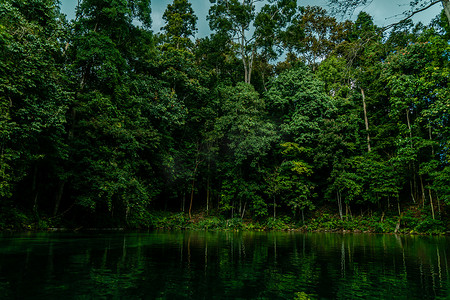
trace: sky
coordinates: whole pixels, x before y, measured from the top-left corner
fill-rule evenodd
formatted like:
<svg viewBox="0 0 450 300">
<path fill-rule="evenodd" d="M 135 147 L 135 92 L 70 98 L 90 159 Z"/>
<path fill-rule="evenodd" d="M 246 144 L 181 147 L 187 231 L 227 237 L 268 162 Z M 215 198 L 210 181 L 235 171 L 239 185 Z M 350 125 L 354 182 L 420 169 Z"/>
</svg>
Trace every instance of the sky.
<svg viewBox="0 0 450 300">
<path fill-rule="evenodd" d="M 374 18 L 374 22 L 379 26 L 385 26 L 398 21 L 402 19 L 402 12 L 409 9 L 410 0 L 373 0 L 371 4 L 362 9 L 370 14 Z M 208 23 L 206 19 L 210 5 L 210 0 L 191 0 L 193 9 L 198 18 L 197 26 L 198 30 L 196 37 L 199 38 L 204 37 L 210 34 Z M 172 3 L 174 0 L 152 0 L 152 28 L 153 32 L 159 32 L 160 28 L 164 26 L 162 16 L 168 4 Z M 427 25 L 442 9 L 442 4 L 437 4 L 431 8 L 414 16 L 413 20 L 415 23 L 420 21 Z M 79 0 L 61 0 L 61 11 L 70 19 L 74 18 L 75 14 L 75 8 Z M 316 5 L 321 6 L 328 10 L 327 0 L 298 0 L 298 5 L 306 6 L 309 5 Z M 360 11 L 358 10 L 355 15 Z"/>
</svg>

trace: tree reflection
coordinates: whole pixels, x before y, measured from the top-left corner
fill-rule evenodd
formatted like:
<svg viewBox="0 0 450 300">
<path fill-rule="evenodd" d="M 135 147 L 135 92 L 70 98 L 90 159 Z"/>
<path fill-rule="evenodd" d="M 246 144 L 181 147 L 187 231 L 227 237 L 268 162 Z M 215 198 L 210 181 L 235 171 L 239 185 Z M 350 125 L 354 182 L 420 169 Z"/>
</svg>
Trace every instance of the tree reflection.
<svg viewBox="0 0 450 300">
<path fill-rule="evenodd" d="M 187 231 L 183 232 L 158 232 L 84 235 L 76 234 L 55 235 L 51 234 L 37 234 L 25 237 L 3 237 L 0 249 L 0 297 L 5 298 L 61 298 L 65 297 L 124 298 L 282 298 L 290 299 L 325 298 L 344 299 L 361 297 L 366 298 L 431 298 L 444 299 L 450 297 L 450 280 L 448 264 L 449 237 L 433 237 L 351 234 L 236 232 L 215 232 Z"/>
</svg>

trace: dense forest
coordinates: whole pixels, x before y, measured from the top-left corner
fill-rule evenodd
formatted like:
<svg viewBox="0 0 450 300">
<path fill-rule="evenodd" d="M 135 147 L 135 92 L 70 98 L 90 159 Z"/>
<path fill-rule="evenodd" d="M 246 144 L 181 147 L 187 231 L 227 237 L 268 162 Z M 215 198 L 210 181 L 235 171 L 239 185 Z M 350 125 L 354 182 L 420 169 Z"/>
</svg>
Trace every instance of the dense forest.
<svg viewBox="0 0 450 300">
<path fill-rule="evenodd" d="M 58 0 L 3 0 L 0 4 L 0 228 L 43 228 L 51 226 L 103 226 L 152 227 L 159 211 L 171 212 L 188 222 L 200 213 L 233 220 L 274 221 L 280 218 L 298 224 L 305 224 L 324 215 L 333 215 L 338 220 L 375 216 L 380 222 L 389 217 L 403 227 L 447 230 L 450 201 L 450 24 L 444 10 L 429 25 L 415 24 L 408 18 L 387 28 L 376 27 L 370 14 L 361 12 L 350 21 L 331 14 L 321 7 L 300 7 L 296 0 L 269 1 L 258 8 L 251 0 L 218 0 L 212 3 L 207 18 L 212 33 L 207 37 L 196 39 L 197 17 L 188 0 L 174 0 L 164 12 L 161 32 L 151 32 L 151 0 L 83 0 L 78 3 L 75 19 L 69 21 L 60 11 Z"/>
</svg>

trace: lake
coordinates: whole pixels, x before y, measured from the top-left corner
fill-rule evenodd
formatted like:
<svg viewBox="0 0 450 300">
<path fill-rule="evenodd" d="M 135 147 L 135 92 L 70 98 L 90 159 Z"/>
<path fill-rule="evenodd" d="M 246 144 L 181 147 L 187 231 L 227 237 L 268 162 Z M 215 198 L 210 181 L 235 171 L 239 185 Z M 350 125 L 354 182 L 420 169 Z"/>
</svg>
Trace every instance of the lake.
<svg viewBox="0 0 450 300">
<path fill-rule="evenodd" d="M 417 299 L 450 299 L 450 237 L 442 237 L 357 234 L 277 232 L 254 232 L 153 231 L 149 232 L 92 232 L 74 233 L 62 232 L 40 233 L 1 233 L 0 238 L 0 299 L 212 299 Z"/>
</svg>

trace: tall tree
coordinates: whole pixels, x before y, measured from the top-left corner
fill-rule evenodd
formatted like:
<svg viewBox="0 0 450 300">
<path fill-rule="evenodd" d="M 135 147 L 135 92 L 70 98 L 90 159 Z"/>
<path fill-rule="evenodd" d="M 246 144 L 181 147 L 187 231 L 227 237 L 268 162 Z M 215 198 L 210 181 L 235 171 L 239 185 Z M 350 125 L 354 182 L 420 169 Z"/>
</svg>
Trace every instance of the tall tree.
<svg viewBox="0 0 450 300">
<path fill-rule="evenodd" d="M 316 64 L 330 54 L 339 43 L 345 38 L 346 30 L 350 23 L 338 23 L 334 17 L 328 15 L 325 9 L 318 6 L 309 6 L 301 8 L 299 12 L 293 19 L 292 23 L 288 28 L 284 42 L 285 46 L 293 53 L 298 53 L 303 56 L 304 60 L 315 70 Z"/>
<path fill-rule="evenodd" d="M 196 23 L 198 19 L 193 10 L 188 0 L 174 0 L 173 3 L 168 5 L 163 15 L 163 19 L 167 24 L 161 28 L 166 34 L 170 39 L 175 39 L 175 43 L 177 48 L 180 46 L 180 42 L 186 46 L 190 44 L 192 47 L 192 43 L 189 39 L 194 36 L 197 30 Z"/>
<path fill-rule="evenodd" d="M 221 116 L 216 120 L 213 135 L 218 144 L 221 160 L 218 168 L 222 175 L 221 194 L 221 207 L 226 211 L 230 211 L 232 215 L 243 216 L 246 208 L 250 207 L 256 216 L 263 216 L 267 214 L 266 204 L 263 198 L 263 192 L 261 184 L 262 176 L 261 163 L 277 138 L 274 125 L 266 119 L 264 99 L 260 98 L 252 86 L 241 82 L 234 87 L 222 87 L 218 90 L 221 101 Z"/>
<path fill-rule="evenodd" d="M 208 17 L 211 30 L 215 31 L 228 38 L 231 43 L 235 44 L 244 69 L 244 83 L 250 83 L 252 72 L 254 68 L 254 61 L 259 51 L 265 55 L 270 59 L 274 59 L 276 53 L 274 48 L 281 40 L 281 32 L 289 23 L 296 10 L 296 0 L 281 0 L 273 1 L 273 3 L 264 5 L 257 14 L 255 4 L 258 1 L 252 0 L 244 0 L 240 2 L 237 0 L 220 0 L 212 2 L 215 3 L 210 9 Z"/>
<path fill-rule="evenodd" d="M 415 43 L 411 43 L 395 52 L 391 53 L 383 71 L 383 76 L 390 90 L 391 115 L 399 120 L 397 159 L 404 163 L 405 176 L 412 176 L 411 199 L 422 204 L 429 201 L 430 207 L 434 217 L 434 208 L 436 204 L 438 195 L 445 198 L 445 189 L 440 189 L 440 180 L 446 177 L 447 160 L 442 158 L 447 156 L 447 150 L 441 148 L 445 143 L 441 139 L 447 136 L 446 122 L 448 95 L 447 88 L 449 80 L 444 78 L 449 66 L 447 52 L 449 47 L 445 38 L 435 34 L 434 30 L 426 30 Z M 436 196 L 427 189 L 427 182 L 436 192 Z M 438 179 L 436 170 L 442 170 L 442 178 Z M 438 180 L 431 184 L 431 180 Z"/>
<path fill-rule="evenodd" d="M 66 113 L 72 97 L 67 88 L 64 60 L 64 54 L 61 47 L 66 38 L 67 29 L 64 18 L 59 12 L 58 2 L 49 0 L 29 1 L 6 0 L 0 3 L 0 92 L 0 108 L 1 112 L 0 131 L 1 136 L 0 171 L 1 180 L 0 193 L 5 200 L 12 196 L 17 199 L 15 205 L 38 212 L 39 206 L 50 211 L 58 190 L 53 183 L 65 176 L 60 171 L 60 165 L 67 157 L 67 146 L 65 142 Z"/>
<path fill-rule="evenodd" d="M 322 150 L 326 150 L 321 140 L 327 125 L 327 119 L 331 118 L 335 108 L 330 97 L 326 94 L 321 81 L 304 65 L 299 65 L 284 72 L 272 79 L 270 86 L 265 96 L 270 115 L 279 127 L 279 133 L 282 150 L 274 167 L 280 171 L 279 183 L 290 187 L 278 189 L 284 190 L 282 199 L 295 211 L 314 208 L 314 200 L 318 194 L 313 191 L 320 181 L 320 175 L 329 163 L 330 156 Z"/>
<path fill-rule="evenodd" d="M 147 175 L 154 173 L 154 167 L 148 160 L 154 153 L 160 137 L 156 129 L 158 120 L 173 112 L 177 113 L 179 106 L 175 105 L 170 91 L 148 75 L 153 44 L 151 34 L 147 31 L 151 24 L 149 1 L 119 1 L 85 0 L 78 7 L 72 43 L 69 47 L 71 57 L 75 97 L 75 101 L 71 108 L 71 128 L 69 134 L 69 142 L 71 146 L 70 163 L 67 167 L 70 174 L 69 188 L 76 203 L 101 216 L 117 217 L 128 222 L 130 216 L 139 217 L 159 190 L 152 177 Z M 139 28 L 132 23 L 134 19 L 139 20 L 143 27 Z"/>
</svg>

